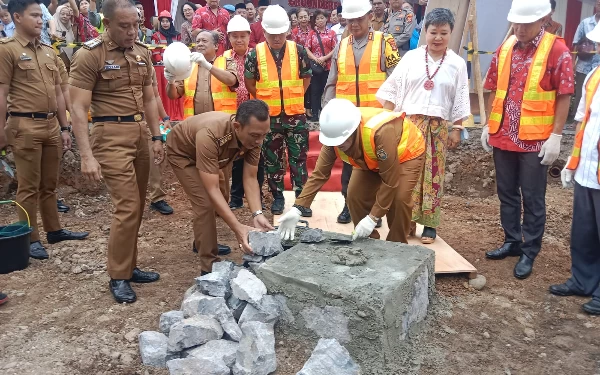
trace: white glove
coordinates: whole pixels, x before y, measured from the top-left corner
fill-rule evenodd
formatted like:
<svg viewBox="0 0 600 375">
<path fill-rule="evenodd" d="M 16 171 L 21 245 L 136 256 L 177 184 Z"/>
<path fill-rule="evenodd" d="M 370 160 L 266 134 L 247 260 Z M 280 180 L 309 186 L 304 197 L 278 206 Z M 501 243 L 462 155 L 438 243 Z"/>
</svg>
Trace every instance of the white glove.
<svg viewBox="0 0 600 375">
<path fill-rule="evenodd" d="M 483 128 L 481 138 L 481 142 L 483 149 L 487 152 L 491 152 L 492 148 L 489 144 L 489 137 L 490 139 L 489 132 L 489 126 L 486 124 Z"/>
<path fill-rule="evenodd" d="M 365 238 L 369 237 L 375 228 L 377 224 L 375 221 L 374 222 L 368 214 L 365 218 L 363 218 L 355 228 L 354 232 L 352 234 L 352 239 L 353 241 L 359 238 Z"/>
<path fill-rule="evenodd" d="M 190 58 L 191 62 L 194 62 L 198 64 L 204 68 L 210 71 L 213 65 L 207 61 L 203 54 L 200 52 L 192 52 Z"/>
<path fill-rule="evenodd" d="M 296 227 L 299 220 L 300 221 L 301 213 L 296 207 L 292 207 L 289 211 L 280 217 L 278 221 L 279 226 L 278 231 L 282 240 L 294 240 Z"/>
<path fill-rule="evenodd" d="M 565 166 L 561 173 L 561 178 L 562 184 L 565 189 L 574 187 L 573 186 L 573 182 L 574 170 L 571 170 L 567 169 L 567 165 L 568 166 L 571 159 L 571 157 L 569 157 Z"/>
<path fill-rule="evenodd" d="M 552 133 L 547 141 L 542 145 L 540 153 L 539 152 L 538 157 L 543 157 L 541 164 L 544 165 L 551 165 L 558 159 L 560 152 L 562 135 Z"/>
<path fill-rule="evenodd" d="M 165 68 L 164 72 L 164 76 L 167 81 L 172 84 L 173 83 L 176 81 L 175 76 L 175 75 L 171 73 L 167 70 Z"/>
</svg>

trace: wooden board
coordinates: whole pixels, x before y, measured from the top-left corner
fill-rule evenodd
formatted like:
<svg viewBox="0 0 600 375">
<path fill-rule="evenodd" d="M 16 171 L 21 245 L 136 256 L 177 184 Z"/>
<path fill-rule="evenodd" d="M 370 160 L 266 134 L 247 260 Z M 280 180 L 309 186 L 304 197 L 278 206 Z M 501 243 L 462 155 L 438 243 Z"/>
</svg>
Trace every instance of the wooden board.
<svg viewBox="0 0 600 375">
<path fill-rule="evenodd" d="M 351 234 L 353 230 L 353 224 L 341 224 L 337 223 L 337 217 L 344 207 L 344 199 L 340 192 L 319 192 L 312 204 L 313 214 L 312 218 L 301 218 L 308 221 L 311 228 L 319 228 L 327 231 L 347 234 Z M 425 246 L 435 251 L 435 274 L 460 273 L 469 273 L 470 277 L 474 277 L 477 272 L 476 268 L 465 259 L 449 245 L 438 235 L 436 240 L 433 244 L 425 245 L 420 242 L 420 235 L 423 228 L 419 225 L 417 228 L 417 237 L 411 237 L 408 244 Z M 286 201 L 286 211 L 293 205 L 294 199 L 294 192 L 285 190 L 284 194 Z M 380 233 L 382 240 L 386 237 L 389 231 L 386 218 L 383 218 L 383 226 L 377 229 Z M 278 216 L 274 216 L 274 223 L 277 225 Z"/>
</svg>

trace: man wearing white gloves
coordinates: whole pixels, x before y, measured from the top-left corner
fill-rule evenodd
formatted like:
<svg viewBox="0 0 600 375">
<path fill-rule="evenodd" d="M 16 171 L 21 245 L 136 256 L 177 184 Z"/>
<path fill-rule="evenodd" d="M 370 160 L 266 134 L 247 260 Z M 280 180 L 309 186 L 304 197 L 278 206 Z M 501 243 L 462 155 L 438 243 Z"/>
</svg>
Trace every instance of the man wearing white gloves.
<svg viewBox="0 0 600 375">
<path fill-rule="evenodd" d="M 561 176 L 564 188 L 575 186 L 571 238 L 572 277 L 564 283 L 550 286 L 550 293 L 559 296 L 569 296 L 573 295 L 592 296 L 592 300 L 583 305 L 583 310 L 592 315 L 600 315 L 600 178 L 598 145 L 600 140 L 600 69 L 597 67 L 589 73 L 584 83 L 585 90 L 579 105 L 575 119 L 579 122 L 577 129 L 577 134 L 572 154 Z M 600 26 L 596 26 L 593 31 L 587 33 L 587 38 L 600 44 Z"/>
<path fill-rule="evenodd" d="M 378 220 L 387 215 L 390 230 L 386 240 L 407 243 L 407 238 L 410 231 L 412 212 L 412 192 L 421 173 L 424 161 L 425 141 L 420 130 L 400 113 L 378 108 L 362 107 L 358 108 L 347 99 L 331 99 L 322 111 L 320 118 L 320 131 L 319 140 L 323 145 L 314 170 L 292 208 L 279 219 L 279 231 L 282 239 L 293 239 L 296 226 L 301 215 L 301 210 L 310 206 L 318 192 L 331 176 L 331 171 L 338 157 L 354 167 L 348 189 L 347 202 L 352 221 L 356 226 L 352 236 L 353 240 L 370 237 L 379 239 L 379 234 L 375 229 Z"/>
<path fill-rule="evenodd" d="M 482 133 L 481 141 L 485 151 L 493 151 L 497 182 L 497 190 L 500 203 L 501 223 L 505 234 L 504 244 L 499 248 L 486 253 L 487 258 L 497 260 L 512 256 L 520 256 L 514 270 L 514 276 L 523 280 L 531 274 L 534 261 L 540 250 L 546 222 L 545 198 L 548 166 L 553 164 L 559 155 L 562 132 L 568 113 L 571 96 L 574 92 L 574 81 L 571 56 L 567 47 L 562 39 L 544 31 L 543 26 L 545 18 L 551 11 L 550 0 L 514 0 L 508 18 L 513 24 L 515 32 L 497 51 L 493 58 L 484 86 L 491 91 L 488 111 L 490 118 Z M 524 212 L 521 225 L 521 204 Z"/>
</svg>

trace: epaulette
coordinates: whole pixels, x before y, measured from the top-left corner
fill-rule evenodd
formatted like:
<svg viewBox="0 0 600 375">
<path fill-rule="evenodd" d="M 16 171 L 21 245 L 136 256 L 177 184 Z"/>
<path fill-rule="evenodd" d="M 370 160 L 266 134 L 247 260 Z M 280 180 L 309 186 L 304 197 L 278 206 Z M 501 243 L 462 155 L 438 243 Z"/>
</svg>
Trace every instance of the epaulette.
<svg viewBox="0 0 600 375">
<path fill-rule="evenodd" d="M 4 38 L 0 38 L 0 44 L 5 44 L 15 39 L 13 38 L 15 37 L 6 37 Z"/>
<path fill-rule="evenodd" d="M 217 143 L 218 141 L 219 146 L 223 146 L 224 145 L 228 142 L 232 140 L 233 135 L 232 133 L 228 133 L 222 137 L 216 139 Z"/>
<path fill-rule="evenodd" d="M 148 49 L 148 45 L 145 44 L 138 40 L 135 41 L 136 44 L 145 48 Z"/>
<path fill-rule="evenodd" d="M 95 38 L 83 44 L 83 47 L 88 50 L 91 50 L 99 46 L 103 43 L 102 39 L 99 37 L 97 38 Z"/>
</svg>

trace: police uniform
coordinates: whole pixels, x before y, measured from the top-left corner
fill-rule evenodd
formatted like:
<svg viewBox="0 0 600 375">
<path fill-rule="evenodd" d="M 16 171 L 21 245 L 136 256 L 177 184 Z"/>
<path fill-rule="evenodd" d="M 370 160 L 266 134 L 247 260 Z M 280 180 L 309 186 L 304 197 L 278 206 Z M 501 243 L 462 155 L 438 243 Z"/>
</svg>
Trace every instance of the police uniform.
<svg viewBox="0 0 600 375">
<path fill-rule="evenodd" d="M 57 115 L 58 108 L 56 93 L 56 85 L 62 84 L 58 67 L 59 59 L 51 46 L 38 41 L 34 44 L 15 32 L 14 37 L 0 39 L 0 83 L 8 85 L 7 109 L 8 117 L 5 128 L 8 144 L 12 150 L 17 170 L 18 187 L 16 199 L 28 213 L 33 229 L 30 239 L 32 243 L 40 240 L 37 217 L 38 203 L 44 229 L 47 233 L 61 230 L 56 204 L 57 200 L 56 193 L 59 166 L 62 155 L 62 143 Z M 26 214 L 19 209 L 19 220 L 27 221 Z"/>
<path fill-rule="evenodd" d="M 213 263 L 218 261 L 217 232 L 214 206 L 202 182 L 199 171 L 211 174 L 218 174 L 222 170 L 230 168 L 232 163 L 236 158 L 241 157 L 250 165 L 257 166 L 260 158 L 260 147 L 247 150 L 239 145 L 233 126 L 232 115 L 221 112 L 208 112 L 203 114 L 191 117 L 174 127 L 167 139 L 167 158 L 177 178 L 180 182 L 190 201 L 194 215 L 193 221 L 194 239 L 201 261 L 201 270 L 205 272 L 211 272 Z"/>
<path fill-rule="evenodd" d="M 392 35 L 400 51 L 400 55 L 403 56 L 410 48 L 410 40 L 417 24 L 416 18 L 413 12 L 410 10 L 401 9 L 400 11 L 394 12 L 389 15 L 387 23 L 383 26 L 383 31 Z"/>
<path fill-rule="evenodd" d="M 137 236 L 142 218 L 149 175 L 150 159 L 147 138 L 148 134 L 144 117 L 143 86 L 152 86 L 152 73 L 153 69 L 149 50 L 143 44 L 136 42 L 132 47 L 126 48 L 119 47 L 110 37 L 105 33 L 88 42 L 75 54 L 71 67 L 69 83 L 75 87 L 92 92 L 91 111 L 93 126 L 91 133 L 91 145 L 94 156 L 100 165 L 102 174 L 113 201 L 114 211 L 108 246 L 108 273 L 113 280 L 129 280 L 136 266 L 137 254 Z"/>
</svg>

